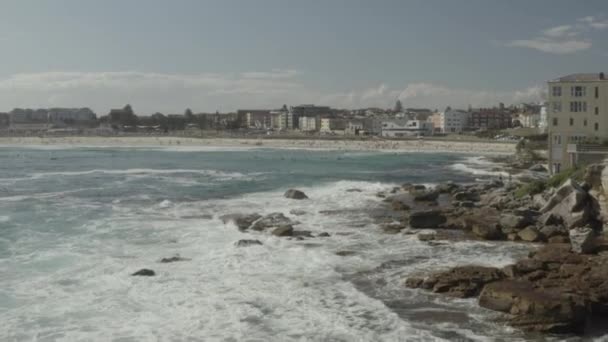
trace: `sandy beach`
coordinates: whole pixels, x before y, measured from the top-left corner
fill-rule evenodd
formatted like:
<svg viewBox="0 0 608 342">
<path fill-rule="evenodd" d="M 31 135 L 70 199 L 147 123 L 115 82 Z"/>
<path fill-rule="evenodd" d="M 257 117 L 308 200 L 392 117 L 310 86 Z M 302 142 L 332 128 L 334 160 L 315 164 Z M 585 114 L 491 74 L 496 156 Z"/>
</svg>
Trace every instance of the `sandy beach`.
<svg viewBox="0 0 608 342">
<path fill-rule="evenodd" d="M 431 140 L 330 140 L 298 139 L 257 139 L 235 138 L 200 138 L 178 137 L 0 137 L 0 147 L 108 147 L 165 148 L 169 147 L 179 149 L 189 150 L 230 147 L 249 148 L 321 149 L 334 150 L 373 151 L 412 152 L 467 153 L 474 154 L 512 154 L 515 150 L 515 143 L 493 142 L 474 142 Z"/>
</svg>

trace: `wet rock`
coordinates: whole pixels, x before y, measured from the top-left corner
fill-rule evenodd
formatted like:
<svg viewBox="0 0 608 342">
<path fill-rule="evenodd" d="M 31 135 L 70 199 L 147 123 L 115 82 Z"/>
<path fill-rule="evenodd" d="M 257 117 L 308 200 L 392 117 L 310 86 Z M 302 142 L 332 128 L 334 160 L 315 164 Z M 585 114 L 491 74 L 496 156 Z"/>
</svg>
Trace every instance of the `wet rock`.
<svg viewBox="0 0 608 342">
<path fill-rule="evenodd" d="M 307 212 L 303 210 L 293 209 L 291 211 L 290 209 L 290 214 L 297 216 L 301 216 L 307 214 Z"/>
<path fill-rule="evenodd" d="M 412 193 L 413 199 L 414 201 L 421 202 L 434 202 L 438 199 L 439 195 L 439 193 L 435 191 L 415 191 Z"/>
<path fill-rule="evenodd" d="M 339 256 L 344 256 L 342 257 L 355 255 L 358 254 L 354 251 L 337 251 L 335 254 Z"/>
<path fill-rule="evenodd" d="M 251 227 L 252 230 L 260 231 L 265 230 L 270 228 L 274 228 L 287 226 L 291 226 L 297 224 L 297 223 L 288 218 L 284 214 L 276 212 L 278 213 L 272 213 L 264 216 L 256 221 Z"/>
<path fill-rule="evenodd" d="M 293 232 L 292 236 L 296 237 L 313 238 L 314 236 L 311 231 L 304 230 L 302 231 L 293 231 Z"/>
<path fill-rule="evenodd" d="M 471 201 L 456 201 L 451 204 L 455 207 L 464 208 L 471 208 L 475 207 L 475 203 Z"/>
<path fill-rule="evenodd" d="M 545 168 L 545 166 L 541 164 L 534 164 L 536 165 L 532 165 L 529 169 L 530 171 L 539 172 L 545 172 L 549 171 Z"/>
<path fill-rule="evenodd" d="M 421 233 L 417 234 L 417 237 L 419 241 L 423 241 L 424 242 L 434 240 L 436 239 L 436 233 L 434 232 L 427 232 L 425 233 Z"/>
<path fill-rule="evenodd" d="M 257 214 L 229 214 L 227 215 L 220 216 L 220 220 L 225 224 L 232 222 L 236 225 L 239 230 L 243 231 L 248 229 L 254 222 L 262 217 L 261 215 Z"/>
<path fill-rule="evenodd" d="M 579 228 L 570 230 L 569 237 L 573 253 L 585 254 L 593 252 L 594 248 L 594 242 L 595 232 L 590 228 L 586 227 L 584 228 Z"/>
<path fill-rule="evenodd" d="M 409 288 L 415 288 L 413 289 L 419 288 L 423 285 L 424 281 L 424 279 L 423 278 L 409 277 L 411 278 L 407 278 L 405 282 L 405 286 Z"/>
<path fill-rule="evenodd" d="M 308 196 L 303 192 L 299 190 L 294 189 L 290 189 L 285 192 L 284 197 L 291 199 L 299 200 L 308 199 Z"/>
<path fill-rule="evenodd" d="M 445 182 L 447 183 L 442 183 L 438 185 L 435 187 L 435 191 L 439 192 L 441 194 L 453 193 L 461 188 L 458 184 L 451 182 Z"/>
<path fill-rule="evenodd" d="M 319 237 L 328 237 L 332 236 L 330 234 L 326 232 L 323 232 L 317 235 Z"/>
<path fill-rule="evenodd" d="M 505 277 L 504 273 L 500 270 L 496 268 L 479 266 L 463 266 L 456 267 L 448 271 L 435 274 L 426 279 L 421 287 L 430 289 L 434 292 L 443 293 L 460 298 L 466 298 L 475 296 L 479 294 L 485 284 L 499 280 Z"/>
<path fill-rule="evenodd" d="M 160 261 L 160 263 L 169 263 L 183 261 L 187 261 L 192 260 L 188 258 L 184 258 L 178 255 L 174 255 L 176 256 L 166 258 L 162 258 Z"/>
<path fill-rule="evenodd" d="M 397 234 L 399 233 L 406 228 L 405 226 L 399 223 L 391 223 L 387 224 L 381 225 L 381 228 L 385 233 L 390 234 Z"/>
<path fill-rule="evenodd" d="M 447 220 L 445 216 L 441 211 L 437 210 L 428 210 L 426 211 L 419 211 L 411 213 L 409 217 L 409 223 L 410 227 L 415 228 L 436 228 L 444 224 Z"/>
<path fill-rule="evenodd" d="M 405 211 L 410 210 L 410 206 L 406 204 L 403 200 L 399 199 L 394 199 L 391 203 L 393 210 L 400 211 Z"/>
<path fill-rule="evenodd" d="M 263 243 L 261 241 L 252 239 L 242 239 L 238 241 L 234 244 L 238 247 L 246 247 L 258 245 L 263 245 Z"/>
<path fill-rule="evenodd" d="M 522 240 L 528 242 L 537 242 L 542 240 L 541 234 L 533 227 L 527 227 L 519 232 L 518 235 L 521 239 Z"/>
<path fill-rule="evenodd" d="M 155 272 L 153 270 L 149 269 L 141 269 L 130 275 L 135 276 L 155 276 Z"/>
<path fill-rule="evenodd" d="M 479 224 L 473 226 L 472 229 L 473 234 L 479 238 L 485 240 L 501 240 L 505 237 L 502 231 L 497 224 L 491 224 L 483 225 Z"/>
<path fill-rule="evenodd" d="M 452 198 L 456 201 L 465 201 L 476 202 L 480 201 L 480 196 L 478 193 L 470 191 L 461 191 L 453 194 Z"/>
<path fill-rule="evenodd" d="M 361 189 L 353 188 L 351 189 L 347 189 L 346 192 L 350 192 L 350 193 L 354 192 L 358 192 L 359 193 L 363 191 Z"/>
<path fill-rule="evenodd" d="M 292 226 L 282 226 L 276 228 L 272 231 L 272 235 L 279 236 L 279 237 L 292 236 L 294 235 L 294 230 Z M 303 236 L 298 236 L 298 238 L 301 237 Z"/>
</svg>

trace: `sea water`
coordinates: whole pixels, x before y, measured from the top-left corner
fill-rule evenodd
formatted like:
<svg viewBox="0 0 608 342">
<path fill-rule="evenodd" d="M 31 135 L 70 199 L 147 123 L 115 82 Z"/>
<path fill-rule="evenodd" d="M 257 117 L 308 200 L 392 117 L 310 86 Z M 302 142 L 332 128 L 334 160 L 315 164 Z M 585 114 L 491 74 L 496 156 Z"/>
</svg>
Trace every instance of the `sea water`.
<svg viewBox="0 0 608 342">
<path fill-rule="evenodd" d="M 495 314 L 478 307 L 474 300 L 455 300 L 403 287 L 407 275 L 464 264 L 503 266 L 526 253 L 529 247 L 507 243 L 460 241 L 433 246 L 406 235 L 386 235 L 368 213 L 383 204 L 377 193 L 403 183 L 475 182 L 480 177 L 498 177 L 485 160 L 458 155 L 255 149 L 55 148 L 0 147 L 0 341 L 370 341 L 507 340 L 522 339 L 523 335 L 495 321 Z M 223 224 L 219 216 L 232 213 L 267 213 L 280 212 L 300 222 L 295 229 L 330 233 L 330 237 L 297 241 L 261 233 L 243 233 L 231 224 Z M 311 199 L 300 201 L 284 199 L 283 193 L 289 188 L 302 189 Z M 234 245 L 240 239 L 259 239 L 264 245 L 239 248 Z M 141 268 L 154 269 L 155 277 L 134 277 L 129 275 Z M 159 263 L 160 258 L 178 255 L 189 260 L 172 263 Z M 335 255 L 339 250 L 353 253 L 346 256 Z M 297 209 L 299 217 L 289 213 Z"/>
</svg>

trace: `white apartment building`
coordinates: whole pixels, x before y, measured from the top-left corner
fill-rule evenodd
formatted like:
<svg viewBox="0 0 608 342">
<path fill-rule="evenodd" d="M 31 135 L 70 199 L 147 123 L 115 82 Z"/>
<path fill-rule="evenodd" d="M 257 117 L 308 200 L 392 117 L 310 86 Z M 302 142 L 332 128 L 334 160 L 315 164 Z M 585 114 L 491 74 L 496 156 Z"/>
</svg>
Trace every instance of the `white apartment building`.
<svg viewBox="0 0 608 342">
<path fill-rule="evenodd" d="M 448 110 L 440 114 L 440 121 L 439 125 L 442 133 L 461 133 L 469 126 L 470 113 L 464 111 L 456 110 Z"/>
<path fill-rule="evenodd" d="M 322 118 L 320 120 L 320 127 L 319 132 L 326 134 L 331 134 L 344 135 L 346 126 L 344 119 Z"/>
<path fill-rule="evenodd" d="M 432 123 L 427 121 L 417 120 L 393 120 L 389 121 L 384 121 L 382 124 L 382 130 L 381 135 L 384 137 L 396 137 L 419 136 L 423 136 L 432 135 L 433 127 Z"/>
<path fill-rule="evenodd" d="M 96 121 L 96 115 L 91 109 L 87 108 L 53 108 L 48 111 L 48 117 L 49 123 L 56 124 L 64 124 L 86 122 Z"/>
<path fill-rule="evenodd" d="M 538 125 L 539 132 L 542 133 L 547 133 L 548 125 L 547 108 L 547 104 L 544 104 L 541 108 L 540 113 L 540 117 Z"/>
<path fill-rule="evenodd" d="M 549 166 L 553 174 L 577 164 L 581 145 L 600 143 L 608 139 L 608 81 L 604 73 L 594 73 L 592 74 L 574 74 L 562 77 L 548 82 L 549 89 L 547 107 L 547 113 L 549 144 Z M 584 153 L 592 153 L 588 151 Z"/>
<path fill-rule="evenodd" d="M 302 131 L 309 132 L 316 131 L 320 128 L 318 124 L 319 119 L 315 117 L 301 116 L 303 117 L 299 117 L 299 129 Z"/>
</svg>

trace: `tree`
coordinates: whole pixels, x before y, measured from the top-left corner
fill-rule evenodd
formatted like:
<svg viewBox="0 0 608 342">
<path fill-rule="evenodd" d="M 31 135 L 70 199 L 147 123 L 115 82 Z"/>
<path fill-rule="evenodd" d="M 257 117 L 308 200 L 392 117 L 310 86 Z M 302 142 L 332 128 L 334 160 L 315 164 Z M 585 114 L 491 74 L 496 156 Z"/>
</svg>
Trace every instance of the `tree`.
<svg viewBox="0 0 608 342">
<path fill-rule="evenodd" d="M 397 100 L 395 104 L 394 111 L 395 113 L 399 113 L 402 112 L 403 108 L 402 104 L 400 100 Z"/>
<path fill-rule="evenodd" d="M 184 115 L 186 118 L 186 119 L 190 121 L 194 116 L 192 111 L 189 107 L 187 110 L 186 108 Z"/>
</svg>

